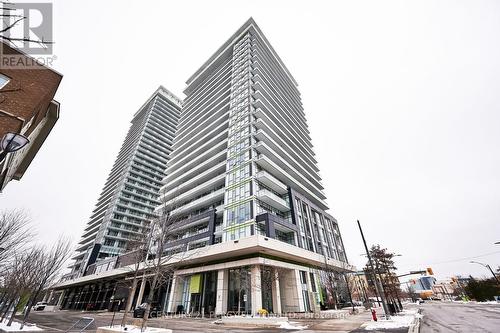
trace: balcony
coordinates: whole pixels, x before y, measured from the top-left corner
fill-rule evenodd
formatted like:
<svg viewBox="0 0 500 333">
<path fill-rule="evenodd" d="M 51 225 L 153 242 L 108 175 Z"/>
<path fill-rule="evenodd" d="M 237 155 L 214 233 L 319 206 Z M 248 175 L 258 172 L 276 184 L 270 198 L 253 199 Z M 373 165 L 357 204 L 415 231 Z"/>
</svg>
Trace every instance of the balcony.
<svg viewBox="0 0 500 333">
<path fill-rule="evenodd" d="M 272 192 L 266 189 L 260 189 L 257 193 L 257 198 L 262 201 L 284 212 L 289 211 L 290 209 L 288 202 L 278 196 Z"/>
<path fill-rule="evenodd" d="M 287 134 L 284 133 L 282 128 L 276 124 L 273 120 L 269 118 L 267 114 L 262 110 L 262 109 L 258 108 L 254 111 L 254 115 L 258 118 L 254 124 L 257 129 L 262 129 L 267 133 L 273 136 L 274 139 L 283 142 L 283 147 L 289 154 L 294 155 L 302 159 L 304 164 L 314 169 L 314 171 L 319 171 L 316 159 L 312 155 L 307 153 L 304 149 L 299 147 L 296 143 L 288 139 L 283 141 L 283 138 L 289 138 Z M 296 152 L 305 152 L 299 156 Z"/>
<path fill-rule="evenodd" d="M 81 252 L 86 250 L 91 246 L 92 246 L 94 240 L 92 237 L 89 241 L 78 247 L 77 247 L 75 251 L 77 252 Z M 81 243 L 82 242 L 78 243 L 81 244 Z"/>
<path fill-rule="evenodd" d="M 202 207 L 207 206 L 211 203 L 219 201 L 223 199 L 225 190 L 223 187 L 207 195 L 193 201 L 176 209 L 171 212 L 172 215 L 182 214 Z"/>
<path fill-rule="evenodd" d="M 209 169 L 202 172 L 192 178 L 187 180 L 176 187 L 174 187 L 164 194 L 160 195 L 159 201 L 166 200 L 170 200 L 183 191 L 188 191 L 202 184 L 216 176 L 220 174 L 224 174 L 226 167 L 226 160 L 224 160 Z M 171 188 L 170 183 L 167 183 L 162 189 L 163 192 L 167 188 Z"/>
<path fill-rule="evenodd" d="M 220 205 L 215 208 L 216 212 L 216 216 L 222 216 L 224 211 L 224 205 Z"/>
<path fill-rule="evenodd" d="M 254 134 L 257 139 L 264 142 L 277 152 L 280 152 L 282 156 L 289 159 L 289 163 L 292 163 L 299 170 L 315 181 L 319 181 L 321 179 L 317 171 L 313 170 L 311 163 L 307 163 L 303 158 L 304 154 L 299 151 L 293 151 L 281 138 L 277 137 L 275 133 L 270 129 L 258 129 Z"/>
<path fill-rule="evenodd" d="M 189 137 L 189 141 L 187 141 L 181 144 L 177 143 L 176 148 L 178 152 L 175 155 L 171 154 L 172 160 L 172 164 L 181 159 L 192 151 L 190 147 L 195 147 L 199 146 L 204 142 L 206 142 L 212 139 L 219 133 L 228 126 L 228 112 L 226 112 L 212 123 L 211 123 L 200 131 L 195 133 L 195 135 Z M 192 140 L 197 140 L 193 144 Z"/>
<path fill-rule="evenodd" d="M 321 198 L 315 193 L 310 190 L 299 182 L 288 173 L 266 156 L 262 155 L 258 155 L 255 161 L 261 167 L 265 169 L 270 171 L 274 176 L 283 182 L 289 184 L 289 186 L 297 190 L 301 193 L 307 197 L 320 208 L 327 211 L 328 207 L 327 205 L 323 200 L 324 194 Z"/>
<path fill-rule="evenodd" d="M 268 157 L 276 164 L 282 169 L 289 173 L 295 179 L 300 181 L 302 185 L 306 187 L 312 191 L 318 196 L 324 199 L 326 198 L 322 191 L 323 188 L 320 182 L 314 179 L 308 175 L 300 172 L 293 166 L 287 161 L 278 154 L 268 145 L 264 141 L 259 141 L 254 147 L 259 154 L 264 155 Z"/>
<path fill-rule="evenodd" d="M 215 149 L 209 153 L 200 155 L 181 168 L 170 174 L 165 178 L 166 185 L 165 189 L 169 190 L 181 185 L 195 176 L 200 174 L 216 165 L 226 161 L 227 150 L 226 148 L 227 144 L 227 140 L 223 140 L 215 147 L 211 149 Z"/>
<path fill-rule="evenodd" d="M 168 168 L 170 173 L 172 173 L 183 167 L 186 163 L 196 158 L 201 154 L 206 152 L 210 150 L 217 145 L 227 137 L 227 132 L 228 122 L 222 124 L 215 130 L 207 134 L 209 136 L 200 139 L 195 142 L 191 145 L 183 148 L 178 148 L 183 150 L 179 154 L 172 158 L 169 162 Z"/>
<path fill-rule="evenodd" d="M 181 236 L 177 239 L 185 239 L 194 236 L 198 235 L 203 234 L 209 231 L 209 229 L 208 227 L 204 227 L 206 228 L 199 229 L 195 231 L 190 231 L 180 235 Z"/>
<path fill-rule="evenodd" d="M 183 193 L 179 190 L 176 197 L 174 196 L 169 200 L 165 203 L 166 206 L 179 205 L 188 200 L 210 190 L 210 189 L 220 187 L 218 186 L 224 185 L 225 179 L 225 174 L 221 174 L 211 178 L 205 182 L 200 184 L 193 188 Z"/>
<path fill-rule="evenodd" d="M 287 186 L 266 171 L 261 171 L 255 174 L 255 178 L 261 183 L 265 185 L 278 193 L 282 194 L 286 194 L 288 191 Z"/>
</svg>

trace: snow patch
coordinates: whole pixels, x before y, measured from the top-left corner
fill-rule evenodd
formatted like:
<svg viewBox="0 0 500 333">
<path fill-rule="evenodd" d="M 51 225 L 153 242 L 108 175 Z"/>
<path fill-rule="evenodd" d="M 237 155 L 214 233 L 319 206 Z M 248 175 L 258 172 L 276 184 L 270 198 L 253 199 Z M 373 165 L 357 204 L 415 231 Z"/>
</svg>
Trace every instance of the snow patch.
<svg viewBox="0 0 500 333">
<path fill-rule="evenodd" d="M 416 317 L 417 313 L 413 314 L 395 316 L 391 316 L 389 320 L 381 319 L 377 322 L 373 321 L 365 325 L 366 330 L 389 329 L 393 329 L 397 328 L 408 327 L 413 323 L 415 317 Z"/>
<path fill-rule="evenodd" d="M 21 323 L 14 321 L 12 322 L 11 326 L 7 326 L 8 320 L 4 320 L 3 322 L 0 322 L 0 330 L 7 332 L 26 331 L 42 331 L 44 330 L 40 328 L 33 324 L 26 323 L 21 331 Z"/>
<path fill-rule="evenodd" d="M 483 302 L 477 302 L 477 304 L 486 305 L 499 305 L 500 303 L 499 301 L 485 301 Z"/>
<path fill-rule="evenodd" d="M 98 327 L 97 332 L 98 333 L 102 332 L 102 333 L 106 332 L 139 333 L 143 332 L 150 333 L 159 333 L 172 332 L 170 329 L 147 327 L 142 331 L 141 332 L 141 327 L 133 325 L 127 325 L 123 326 L 119 325 L 115 325 L 112 327 L 107 326 L 105 327 Z"/>
<path fill-rule="evenodd" d="M 282 329 L 295 330 L 302 330 L 306 328 L 307 328 L 307 326 L 303 326 L 297 325 L 299 323 L 295 322 L 278 322 L 279 326 L 278 328 Z"/>
</svg>

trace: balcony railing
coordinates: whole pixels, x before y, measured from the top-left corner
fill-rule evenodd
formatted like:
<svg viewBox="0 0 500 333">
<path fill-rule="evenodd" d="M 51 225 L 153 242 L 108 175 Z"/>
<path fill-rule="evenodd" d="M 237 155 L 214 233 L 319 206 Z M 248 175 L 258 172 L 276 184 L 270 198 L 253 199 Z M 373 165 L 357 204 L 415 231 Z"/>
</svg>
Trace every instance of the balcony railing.
<svg viewBox="0 0 500 333">
<path fill-rule="evenodd" d="M 284 184 L 279 180 L 266 171 L 263 171 L 263 170 L 256 173 L 255 176 L 258 181 L 264 184 L 275 191 L 282 194 L 286 194 L 287 192 L 287 186 Z"/>
<path fill-rule="evenodd" d="M 287 201 L 281 198 L 272 192 L 266 189 L 260 189 L 257 193 L 257 195 L 258 199 L 274 207 L 279 209 L 281 211 L 289 211 L 290 207 Z"/>
</svg>

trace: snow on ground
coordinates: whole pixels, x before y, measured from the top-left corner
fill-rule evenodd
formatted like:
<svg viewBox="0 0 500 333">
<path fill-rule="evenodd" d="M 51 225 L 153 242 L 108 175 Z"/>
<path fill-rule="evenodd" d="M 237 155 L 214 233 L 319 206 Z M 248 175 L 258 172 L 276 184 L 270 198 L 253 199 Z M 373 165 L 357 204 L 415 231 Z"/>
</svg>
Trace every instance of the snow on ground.
<svg viewBox="0 0 500 333">
<path fill-rule="evenodd" d="M 122 325 L 115 325 L 112 327 L 99 327 L 98 330 L 101 329 L 104 331 L 111 332 L 125 332 L 129 333 L 154 332 L 166 331 L 166 329 L 159 328 L 147 327 L 142 331 L 140 326 L 130 325 L 120 326 Z M 170 331 L 172 330 L 167 330 Z"/>
<path fill-rule="evenodd" d="M 21 331 L 20 327 L 21 323 L 14 321 L 12 322 L 11 327 L 7 326 L 8 320 L 4 320 L 3 322 L 0 322 L 0 329 L 7 332 L 16 331 Z M 40 328 L 33 324 L 28 324 L 28 323 L 23 327 L 22 331 L 42 331 L 44 330 Z"/>
<path fill-rule="evenodd" d="M 344 310 L 340 309 L 334 310 L 336 309 L 330 309 L 326 310 L 321 310 L 321 313 L 342 313 L 349 312 L 349 310 L 346 311 L 344 308 Z"/>
<path fill-rule="evenodd" d="M 403 310 L 399 315 L 391 316 L 389 320 L 384 319 L 380 319 L 376 322 L 374 321 L 364 324 L 364 328 L 367 330 L 386 329 L 392 329 L 396 328 L 409 327 L 413 322 L 415 318 L 420 318 L 421 316 L 417 310 Z"/>
<path fill-rule="evenodd" d="M 295 322 L 278 322 L 277 324 L 281 325 L 277 328 L 283 329 L 296 330 L 302 330 L 306 328 L 307 328 L 307 326 L 303 326 L 297 325 L 299 323 Z"/>
<path fill-rule="evenodd" d="M 486 305 L 499 305 L 500 303 L 500 302 L 496 301 L 487 301 L 483 302 L 477 302 L 477 304 Z"/>
</svg>

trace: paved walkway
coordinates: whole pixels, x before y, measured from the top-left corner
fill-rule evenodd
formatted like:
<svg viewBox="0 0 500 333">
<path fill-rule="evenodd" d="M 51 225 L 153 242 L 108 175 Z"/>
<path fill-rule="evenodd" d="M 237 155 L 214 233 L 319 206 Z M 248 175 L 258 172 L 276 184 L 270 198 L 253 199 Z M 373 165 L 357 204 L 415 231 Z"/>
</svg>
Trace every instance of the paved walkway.
<svg viewBox="0 0 500 333">
<path fill-rule="evenodd" d="M 189 318 L 170 318 L 166 319 L 160 318 L 149 319 L 149 325 L 156 327 L 164 327 L 172 329 L 174 333 L 192 333 L 204 332 L 217 333 L 227 332 L 238 333 L 260 333 L 293 332 L 293 330 L 287 330 L 275 328 L 239 327 L 230 327 L 223 325 L 214 324 L 215 319 Z M 109 325 L 111 321 L 112 313 L 108 312 L 103 312 L 99 313 L 93 312 L 61 311 L 55 312 L 31 312 L 29 321 L 40 325 L 47 330 L 45 332 L 63 332 L 71 326 L 79 318 L 84 317 L 91 317 L 95 318 L 95 325 L 89 328 L 88 333 L 95 331 L 96 327 L 101 326 Z M 343 333 L 354 332 L 365 322 L 371 320 L 371 313 L 367 311 L 360 314 L 349 316 L 344 319 L 289 319 L 301 326 L 308 326 L 305 330 L 297 331 L 306 333 L 321 332 Z M 122 317 L 123 313 L 117 313 L 115 319 L 115 323 L 118 324 Z"/>
<path fill-rule="evenodd" d="M 371 315 L 369 311 L 362 312 L 364 313 L 349 316 L 343 319 L 330 319 L 322 321 L 314 324 L 307 329 L 301 332 L 326 331 L 336 333 L 344 333 L 350 332 L 357 329 L 365 322 L 371 320 Z"/>
</svg>

